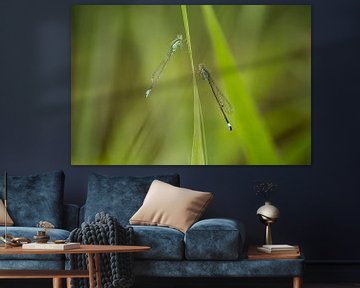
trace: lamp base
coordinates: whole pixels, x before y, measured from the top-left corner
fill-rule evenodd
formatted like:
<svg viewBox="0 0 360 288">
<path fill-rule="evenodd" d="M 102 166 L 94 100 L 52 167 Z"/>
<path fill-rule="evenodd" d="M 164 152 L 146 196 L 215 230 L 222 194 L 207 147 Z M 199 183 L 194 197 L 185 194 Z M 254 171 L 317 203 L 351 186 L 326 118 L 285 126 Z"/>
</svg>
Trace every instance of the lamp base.
<svg viewBox="0 0 360 288">
<path fill-rule="evenodd" d="M 272 245 L 272 238 L 271 229 L 271 225 L 269 222 L 267 225 L 266 223 L 265 232 L 265 237 L 264 241 L 266 245 Z"/>
</svg>

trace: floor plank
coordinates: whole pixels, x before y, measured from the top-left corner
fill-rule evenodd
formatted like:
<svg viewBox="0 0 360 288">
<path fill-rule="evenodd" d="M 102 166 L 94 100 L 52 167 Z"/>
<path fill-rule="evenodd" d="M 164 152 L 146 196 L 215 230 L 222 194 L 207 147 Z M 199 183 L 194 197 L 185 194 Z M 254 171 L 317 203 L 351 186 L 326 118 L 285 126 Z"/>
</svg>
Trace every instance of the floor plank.
<svg viewBox="0 0 360 288">
<path fill-rule="evenodd" d="M 240 283 L 222 283 L 224 284 L 216 283 L 213 285 L 209 285 L 209 283 L 203 284 L 197 280 L 196 283 L 183 283 L 179 284 L 173 283 L 168 281 L 160 283 L 154 283 L 150 281 L 152 283 L 136 283 L 134 288 L 198 288 L 291 288 L 291 282 L 284 281 L 276 283 L 276 282 L 269 283 L 262 281 L 251 280 L 253 281 L 238 282 Z M 48 279 L 31 279 L 27 280 L 1 279 L 0 282 L 0 288 L 52 288 L 52 281 Z M 303 288 L 360 288 L 360 283 L 304 283 Z"/>
</svg>

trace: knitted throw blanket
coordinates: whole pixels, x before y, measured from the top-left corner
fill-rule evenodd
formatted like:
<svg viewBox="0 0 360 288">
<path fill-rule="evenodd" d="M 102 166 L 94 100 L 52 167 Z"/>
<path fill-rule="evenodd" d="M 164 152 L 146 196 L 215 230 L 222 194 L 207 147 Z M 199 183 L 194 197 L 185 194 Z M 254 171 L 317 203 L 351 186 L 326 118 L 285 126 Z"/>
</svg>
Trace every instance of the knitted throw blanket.
<svg viewBox="0 0 360 288">
<path fill-rule="evenodd" d="M 103 212 L 100 213 L 96 214 L 94 222 L 81 224 L 81 228 L 76 228 L 70 233 L 69 240 L 72 242 L 80 242 L 81 244 L 114 245 L 133 245 L 133 227 L 125 228 L 120 225 L 115 218 Z M 101 265 L 102 287 L 105 288 L 128 288 L 134 285 L 133 264 L 133 257 L 132 253 L 111 253 L 107 254 L 101 254 Z M 70 261 L 70 268 L 78 270 L 86 270 L 88 261 L 87 255 L 79 254 L 71 254 L 67 256 Z M 88 279 L 79 279 L 73 279 L 71 283 L 71 288 L 89 288 Z"/>
</svg>

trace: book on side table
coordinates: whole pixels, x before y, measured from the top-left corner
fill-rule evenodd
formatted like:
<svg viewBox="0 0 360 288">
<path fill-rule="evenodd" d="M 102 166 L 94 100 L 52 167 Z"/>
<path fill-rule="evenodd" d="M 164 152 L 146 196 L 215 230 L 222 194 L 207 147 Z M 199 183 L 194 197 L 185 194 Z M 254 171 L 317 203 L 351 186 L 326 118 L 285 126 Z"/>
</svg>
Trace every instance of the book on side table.
<svg viewBox="0 0 360 288">
<path fill-rule="evenodd" d="M 257 249 L 258 251 L 270 254 L 274 254 L 285 253 L 289 254 L 291 253 L 295 253 L 295 254 L 299 252 L 299 250 L 297 246 L 294 246 L 282 244 L 283 245 L 266 245 L 258 246 Z"/>
<path fill-rule="evenodd" d="M 80 248 L 80 243 L 74 243 L 70 242 L 72 243 L 59 243 L 61 244 L 53 243 L 31 243 L 23 244 L 22 247 L 23 249 L 32 250 L 65 250 L 76 249 Z"/>
<path fill-rule="evenodd" d="M 280 245 L 266 245 L 254 246 L 250 246 L 248 252 L 248 259 L 295 259 L 300 257 L 300 250 L 298 245 L 294 245 L 294 246 L 282 244 Z"/>
</svg>

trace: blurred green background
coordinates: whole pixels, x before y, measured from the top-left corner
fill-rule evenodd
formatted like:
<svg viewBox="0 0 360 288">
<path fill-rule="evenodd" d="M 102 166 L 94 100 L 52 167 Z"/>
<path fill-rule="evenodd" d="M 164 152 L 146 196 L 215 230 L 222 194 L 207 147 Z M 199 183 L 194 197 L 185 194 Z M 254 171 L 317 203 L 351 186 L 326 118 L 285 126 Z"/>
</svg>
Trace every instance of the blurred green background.
<svg viewBox="0 0 360 288">
<path fill-rule="evenodd" d="M 175 5 L 74 5 L 72 11 L 71 34 L 72 91 L 71 100 L 71 161 L 73 165 L 277 165 L 311 165 L 311 5 L 218 5 L 214 6 L 196 5 L 181 6 Z M 201 62 L 207 67 L 217 85 L 232 105 L 233 112 L 229 116 L 234 131 L 229 131 L 208 83 L 200 77 L 197 68 Z M 152 74 L 165 56 L 177 34 L 183 34 L 183 46 L 174 53 L 149 97 L 145 98 L 145 91 L 150 87 Z M 194 75 L 192 65 L 196 70 Z"/>
</svg>

